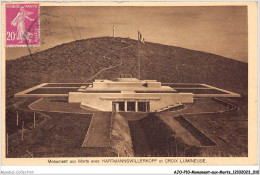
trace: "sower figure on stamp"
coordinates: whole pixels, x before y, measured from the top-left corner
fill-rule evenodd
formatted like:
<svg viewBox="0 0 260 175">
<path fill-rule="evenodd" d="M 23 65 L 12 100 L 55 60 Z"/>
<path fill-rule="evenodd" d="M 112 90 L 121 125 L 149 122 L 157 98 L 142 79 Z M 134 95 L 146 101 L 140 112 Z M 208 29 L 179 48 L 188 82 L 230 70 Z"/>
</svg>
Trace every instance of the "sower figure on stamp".
<svg viewBox="0 0 260 175">
<path fill-rule="evenodd" d="M 12 26 L 17 26 L 17 37 L 16 39 L 21 41 L 18 43 L 22 43 L 23 41 L 23 37 L 26 31 L 25 30 L 25 19 L 30 20 L 28 21 L 33 21 L 33 19 L 28 16 L 34 13 L 25 10 L 23 5 L 20 9 L 20 10 L 17 15 L 11 23 Z M 28 41 L 28 37 L 30 41 L 30 39 L 30 33 L 28 33 L 27 36 L 25 36 Z"/>
</svg>

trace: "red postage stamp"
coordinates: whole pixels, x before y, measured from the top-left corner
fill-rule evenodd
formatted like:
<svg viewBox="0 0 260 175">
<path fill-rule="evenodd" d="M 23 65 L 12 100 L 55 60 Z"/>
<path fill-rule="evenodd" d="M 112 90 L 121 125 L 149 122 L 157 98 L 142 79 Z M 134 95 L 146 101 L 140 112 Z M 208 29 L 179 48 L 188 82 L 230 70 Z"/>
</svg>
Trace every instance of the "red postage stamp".
<svg viewBox="0 0 260 175">
<path fill-rule="evenodd" d="M 6 12 L 6 31 L 5 36 L 6 42 L 6 47 L 25 47 L 40 46 L 40 33 L 39 8 L 39 4 L 6 4 L 5 8 Z"/>
</svg>

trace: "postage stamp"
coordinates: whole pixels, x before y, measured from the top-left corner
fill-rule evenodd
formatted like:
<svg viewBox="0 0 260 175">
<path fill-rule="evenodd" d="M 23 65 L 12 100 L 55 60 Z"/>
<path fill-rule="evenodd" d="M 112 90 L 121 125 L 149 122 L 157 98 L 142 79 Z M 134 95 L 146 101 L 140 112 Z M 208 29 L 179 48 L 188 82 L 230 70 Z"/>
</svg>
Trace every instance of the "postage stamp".
<svg viewBox="0 0 260 175">
<path fill-rule="evenodd" d="M 39 4 L 37 3 L 35 4 L 6 4 L 5 8 L 6 10 L 6 35 L 5 39 L 6 41 L 6 47 L 15 47 L 40 46 L 40 28 L 39 23 L 40 25 L 39 18 Z"/>
</svg>

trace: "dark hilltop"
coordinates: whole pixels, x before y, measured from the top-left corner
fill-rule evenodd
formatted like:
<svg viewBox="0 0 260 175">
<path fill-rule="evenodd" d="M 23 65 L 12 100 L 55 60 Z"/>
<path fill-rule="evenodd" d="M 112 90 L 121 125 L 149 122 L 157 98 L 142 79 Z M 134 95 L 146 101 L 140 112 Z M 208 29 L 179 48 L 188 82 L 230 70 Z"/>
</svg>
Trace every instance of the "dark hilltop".
<svg viewBox="0 0 260 175">
<path fill-rule="evenodd" d="M 44 82 L 90 82 L 96 78 L 103 78 L 110 79 L 118 77 L 121 74 L 131 74 L 136 78 L 138 73 L 137 58 L 138 41 L 127 38 L 100 37 L 80 40 L 56 46 L 49 49 L 13 60 L 6 60 L 6 86 L 7 98 L 12 97 L 16 93 L 20 91 Z M 141 61 L 141 79 L 155 79 L 162 82 L 189 83 L 204 83 L 239 93 L 244 97 L 247 97 L 248 81 L 248 64 L 231 59 L 209 53 L 201 52 L 178 47 L 147 42 L 139 45 L 139 53 Z"/>
</svg>

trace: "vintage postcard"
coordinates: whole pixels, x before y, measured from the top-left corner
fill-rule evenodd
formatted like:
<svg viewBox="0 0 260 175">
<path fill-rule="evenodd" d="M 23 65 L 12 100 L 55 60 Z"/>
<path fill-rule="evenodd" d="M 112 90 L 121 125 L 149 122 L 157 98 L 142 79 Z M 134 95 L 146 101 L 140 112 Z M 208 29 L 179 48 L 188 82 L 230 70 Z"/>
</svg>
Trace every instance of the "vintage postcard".
<svg viewBox="0 0 260 175">
<path fill-rule="evenodd" d="M 256 165 L 258 161 L 258 89 L 257 16 L 257 2 L 81 2 L 34 2 L 1 2 L 2 48 L 1 74 L 2 98 L 1 117 L 2 165 Z"/>
</svg>

